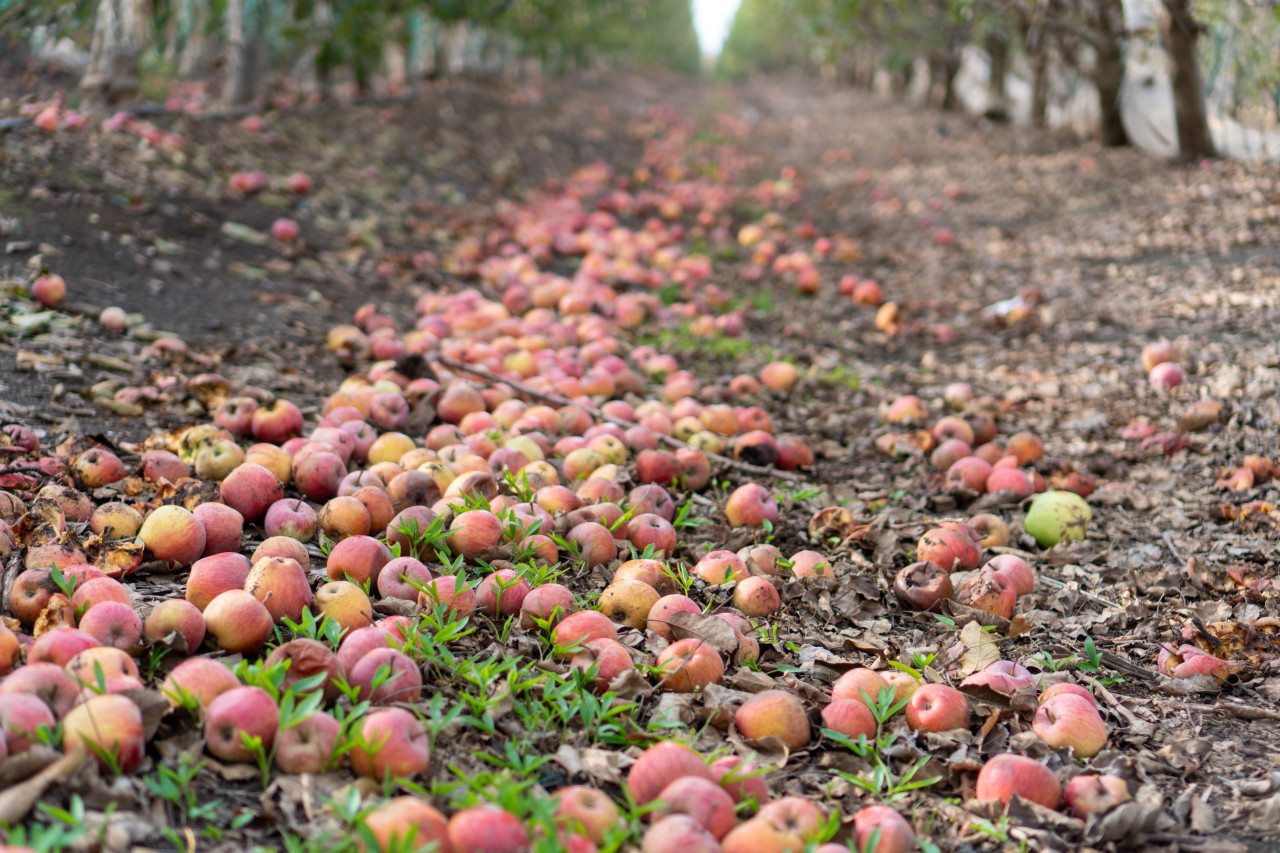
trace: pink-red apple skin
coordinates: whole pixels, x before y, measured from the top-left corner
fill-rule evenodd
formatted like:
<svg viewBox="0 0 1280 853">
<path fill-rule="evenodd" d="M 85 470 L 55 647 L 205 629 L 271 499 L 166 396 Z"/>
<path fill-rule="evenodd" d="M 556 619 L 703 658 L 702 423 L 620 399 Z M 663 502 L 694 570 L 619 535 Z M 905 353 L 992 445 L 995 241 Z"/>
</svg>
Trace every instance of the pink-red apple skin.
<svg viewBox="0 0 1280 853">
<path fill-rule="evenodd" d="M 908 853 L 916 849 L 916 837 L 910 823 L 897 811 L 885 805 L 871 805 L 865 807 L 854 815 L 854 826 L 858 850 L 867 853 Z M 873 836 L 879 838 L 874 846 L 869 846 Z"/>
<path fill-rule="evenodd" d="M 553 795 L 556 802 L 555 819 L 557 826 L 583 834 L 597 844 L 602 843 L 607 832 L 618 823 L 619 811 L 616 805 L 605 793 L 589 786 L 576 785 L 562 788 Z"/>
<path fill-rule="evenodd" d="M 1086 819 L 1089 814 L 1104 812 L 1131 798 L 1126 783 L 1122 778 L 1112 775 L 1080 774 L 1069 780 L 1063 791 L 1063 797 L 1066 808 L 1078 818 Z"/>
<path fill-rule="evenodd" d="M 523 822 L 514 815 L 494 805 L 482 804 L 462 809 L 449 820 L 448 832 L 453 853 L 521 853 L 527 849 L 530 841 L 528 831 Z"/>
<path fill-rule="evenodd" d="M 751 801 L 760 806 L 770 801 L 770 795 L 766 778 L 754 762 L 744 761 L 737 755 L 727 755 L 715 760 L 711 765 L 712 775 L 726 792 L 738 803 Z"/>
<path fill-rule="evenodd" d="M 334 753 L 341 731 L 341 726 L 333 716 L 323 711 L 316 711 L 288 727 L 279 728 L 275 737 L 273 758 L 276 766 L 286 773 L 295 774 L 308 773 L 317 774 L 326 772 L 334 762 Z"/>
<path fill-rule="evenodd" d="M 428 767 L 431 753 L 428 735 L 422 724 L 414 714 L 399 706 L 373 710 L 359 726 L 359 738 L 349 754 L 351 769 L 359 776 L 380 780 L 399 777 L 412 778 L 424 774 Z"/>
<path fill-rule="evenodd" d="M 260 738 L 263 748 L 269 752 L 279 727 L 279 710 L 275 701 L 264 689 L 253 686 L 241 686 L 226 691 L 218 695 L 207 707 L 204 725 L 206 748 L 216 757 L 224 761 L 248 763 L 254 760 L 254 756 L 244 741 L 243 735 Z"/>
<path fill-rule="evenodd" d="M 657 796 L 658 807 L 652 814 L 655 821 L 672 814 L 684 814 L 694 818 L 718 840 L 724 837 L 737 821 L 734 799 L 715 782 L 700 776 L 686 776 L 669 783 Z"/>
<path fill-rule="evenodd" d="M 379 853 L 388 853 L 404 849 L 411 837 L 414 847 L 424 847 L 434 842 L 437 853 L 453 853 L 448 833 L 448 820 L 442 813 L 421 798 L 412 796 L 401 796 L 385 802 L 365 816 L 364 823 L 375 839 Z"/>
<path fill-rule="evenodd" d="M 677 779 L 686 776 L 698 776 L 714 781 L 714 777 L 705 760 L 686 746 L 675 741 L 661 741 L 647 749 L 629 769 L 626 784 L 633 800 L 639 805 L 644 805 L 655 799 L 666 786 Z"/>
<path fill-rule="evenodd" d="M 36 695 L 23 693 L 0 693 L 0 734 L 4 738 L 8 756 L 21 755 L 38 742 L 37 729 L 44 724 L 51 732 L 57 724 L 53 712 L 45 702 Z"/>
<path fill-rule="evenodd" d="M 734 715 L 735 726 L 744 737 L 751 739 L 759 739 L 770 736 L 779 738 L 793 750 L 802 748 L 808 744 L 810 737 L 810 726 L 802 703 L 791 693 L 780 690 L 768 690 L 754 695 L 741 705 Z"/>
<path fill-rule="evenodd" d="M 145 752 L 144 730 L 141 709 L 130 699 L 122 695 L 109 693 L 94 696 L 69 711 L 63 721 L 63 750 L 68 752 L 83 742 L 94 747 L 88 750 L 105 773 L 111 769 L 103 757 L 114 753 L 114 761 L 122 773 L 132 773 L 141 765 Z"/>
<path fill-rule="evenodd" d="M 682 814 L 674 814 L 663 817 L 652 824 L 646 831 L 641 842 L 640 853 L 722 853 L 722 848 L 715 836 L 693 817 Z"/>
<path fill-rule="evenodd" d="M 195 657 L 182 662 L 169 673 L 160 688 L 160 692 L 168 698 L 171 705 L 177 706 L 183 694 L 188 695 L 196 700 L 202 709 L 207 709 L 210 703 L 219 695 L 233 688 L 240 686 L 240 682 L 230 667 L 218 660 L 206 657 Z"/>
<path fill-rule="evenodd" d="M 1002 753 L 988 759 L 978 774 L 976 785 L 976 797 L 981 800 L 998 799 L 1006 806 L 1015 793 L 1020 797 L 1052 809 L 1057 809 L 1062 800 L 1062 788 L 1055 775 L 1044 765 L 1028 757 L 1010 753 Z"/>
<path fill-rule="evenodd" d="M 1107 728 L 1094 702 L 1067 692 L 1051 698 L 1038 707 L 1032 723 L 1033 731 L 1043 740 L 1054 748 L 1068 748 L 1078 757 L 1087 758 L 1097 754 L 1106 744 Z"/>
<path fill-rule="evenodd" d="M 938 732 L 956 729 L 967 729 L 970 721 L 970 711 L 967 697 L 958 690 L 947 685 L 939 684 L 925 684 L 916 690 L 906 706 L 905 715 L 908 723 L 914 731 Z"/>
</svg>

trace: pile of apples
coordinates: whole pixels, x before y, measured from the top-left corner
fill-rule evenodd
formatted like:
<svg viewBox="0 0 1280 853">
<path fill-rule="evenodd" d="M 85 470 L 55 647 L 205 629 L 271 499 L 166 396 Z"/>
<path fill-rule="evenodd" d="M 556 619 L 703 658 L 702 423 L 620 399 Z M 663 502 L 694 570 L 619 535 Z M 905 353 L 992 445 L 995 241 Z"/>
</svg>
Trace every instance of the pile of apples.
<svg viewBox="0 0 1280 853">
<path fill-rule="evenodd" d="M 980 568 L 984 547 L 1008 545 L 1010 533 L 1008 525 L 996 515 L 980 514 L 968 522 L 951 521 L 923 534 L 914 550 L 918 561 L 901 569 L 894 580 L 895 595 L 904 606 L 917 611 L 938 612 L 948 598 L 1008 620 L 1014 615 L 1018 596 L 1032 593 L 1035 583 L 1034 571 L 1026 560 L 1013 554 L 999 554 Z"/>
</svg>

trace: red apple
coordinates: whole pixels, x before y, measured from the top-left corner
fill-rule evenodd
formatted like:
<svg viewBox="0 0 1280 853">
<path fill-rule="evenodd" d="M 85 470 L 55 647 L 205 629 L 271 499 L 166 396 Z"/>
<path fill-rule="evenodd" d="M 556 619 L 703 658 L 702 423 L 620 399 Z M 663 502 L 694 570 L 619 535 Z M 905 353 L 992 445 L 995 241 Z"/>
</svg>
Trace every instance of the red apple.
<svg viewBox="0 0 1280 853">
<path fill-rule="evenodd" d="M 386 802 L 371 811 L 363 820 L 365 826 L 372 834 L 378 846 L 379 853 L 389 853 L 407 849 L 411 842 L 418 849 L 433 844 L 439 853 L 452 853 L 448 833 L 448 822 L 443 814 L 419 797 L 400 796 Z"/>
<path fill-rule="evenodd" d="M 139 531 L 139 537 L 156 558 L 189 566 L 200 558 L 205 548 L 205 531 L 198 519 L 189 511 L 177 505 L 166 505 L 153 510 L 145 519 Z"/>
<path fill-rule="evenodd" d="M 768 690 L 756 694 L 746 701 L 736 712 L 734 718 L 735 726 L 742 735 L 750 739 L 759 739 L 770 736 L 779 738 L 792 749 L 800 749 L 808 744 L 810 737 L 810 728 L 803 705 L 794 695 L 780 690 Z"/>
<path fill-rule="evenodd" d="M 481 804 L 462 809 L 449 820 L 448 833 L 453 853 L 521 853 L 529 849 L 529 837 L 527 828 L 519 818 L 495 805 Z"/>
<path fill-rule="evenodd" d="M 1107 728 L 1094 702 L 1068 693 L 1064 693 L 1053 697 L 1039 706 L 1032 723 L 1033 731 L 1053 748 L 1068 748 L 1078 757 L 1087 759 L 1097 754 L 1106 744 Z"/>
<path fill-rule="evenodd" d="M 908 853 L 916 849 L 916 837 L 911 825 L 899 812 L 887 806 L 881 805 L 871 805 L 863 808 L 854 815 L 854 825 L 858 850 L 864 853 Z M 874 846 L 870 846 L 872 837 L 879 838 Z"/>
<path fill-rule="evenodd" d="M 1068 781 L 1063 793 L 1063 798 L 1067 809 L 1080 819 L 1086 819 L 1091 814 L 1102 813 L 1131 798 L 1125 781 L 1121 777 L 1110 775 L 1080 774 Z"/>
<path fill-rule="evenodd" d="M 991 757 L 983 766 L 978 775 L 976 785 L 976 797 L 981 800 L 998 799 L 1006 806 L 1015 793 L 1020 797 L 1051 809 L 1057 809 L 1061 803 L 1062 791 L 1056 776 L 1046 767 L 1033 759 L 1021 755 L 1003 753 Z"/>
<path fill-rule="evenodd" d="M 110 769 L 103 757 L 112 754 L 116 765 L 122 773 L 131 773 L 141 765 L 145 751 L 145 745 L 142 714 L 138 706 L 129 698 L 118 694 L 95 695 L 69 711 L 62 722 L 64 752 L 69 751 L 83 742 L 103 770 Z"/>
<path fill-rule="evenodd" d="M 233 654 L 237 653 L 251 655 L 261 650 L 273 633 L 273 619 L 270 612 L 253 594 L 241 589 L 222 592 L 213 599 L 203 611 L 208 635 L 218 648 Z"/>
<path fill-rule="evenodd" d="M 186 653 L 190 654 L 199 649 L 206 632 L 205 620 L 200 610 L 185 599 L 170 599 L 160 603 L 148 615 L 143 624 L 143 631 L 146 637 L 153 642 L 158 642 L 173 634 L 181 635 Z"/>
<path fill-rule="evenodd" d="M 374 710 L 360 723 L 350 755 L 351 768 L 357 776 L 380 780 L 399 777 L 412 778 L 426 773 L 430 758 L 430 745 L 426 730 L 415 715 L 399 706 Z"/>
<path fill-rule="evenodd" d="M 279 728 L 274 739 L 274 763 L 283 772 L 291 774 L 311 773 L 317 774 L 326 772 L 334 762 L 334 753 L 341 731 L 341 726 L 334 717 L 323 711 L 315 711 L 287 728 Z"/>
<path fill-rule="evenodd" d="M 944 684 L 925 684 L 915 691 L 905 708 L 905 715 L 908 723 L 913 730 L 931 732 L 938 732 L 956 729 L 967 729 L 970 721 L 970 711 L 967 697 L 956 689 Z"/>
<path fill-rule="evenodd" d="M 262 687 L 242 686 L 230 689 L 218 695 L 208 706 L 204 723 L 204 738 L 209 752 L 222 761 L 242 763 L 254 761 L 254 755 L 245 742 L 244 736 L 260 738 L 262 746 L 269 754 L 279 726 L 279 710 L 274 699 Z"/>
<path fill-rule="evenodd" d="M 232 670 L 219 660 L 203 657 L 195 657 L 184 661 L 172 670 L 165 679 L 160 689 L 172 706 L 176 706 L 184 695 L 194 698 L 202 709 L 207 709 L 209 704 L 219 695 L 241 684 Z"/>
<path fill-rule="evenodd" d="M 632 766 L 628 772 L 626 787 L 636 805 L 644 805 L 655 799 L 668 784 L 682 777 L 697 776 L 714 781 L 714 776 L 703 758 L 681 743 L 669 740 L 660 742 L 648 748 Z"/>
</svg>

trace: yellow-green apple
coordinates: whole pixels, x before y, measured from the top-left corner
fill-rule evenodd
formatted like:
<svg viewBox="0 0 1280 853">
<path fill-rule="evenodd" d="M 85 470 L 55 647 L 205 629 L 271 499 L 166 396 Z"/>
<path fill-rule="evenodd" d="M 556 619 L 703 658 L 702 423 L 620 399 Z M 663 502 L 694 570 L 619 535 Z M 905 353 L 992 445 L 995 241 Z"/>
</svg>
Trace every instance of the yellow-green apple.
<svg viewBox="0 0 1280 853">
<path fill-rule="evenodd" d="M 898 670 L 889 670 L 884 673 L 883 678 L 893 689 L 894 693 L 893 702 L 897 703 L 907 700 L 922 686 L 922 681 L 909 673 Z"/>
<path fill-rule="evenodd" d="M 1006 522 L 998 516 L 987 513 L 982 513 L 974 516 L 968 521 L 969 525 L 981 538 L 979 544 L 982 548 L 1003 547 L 1009 545 L 1011 538 L 1011 532 Z"/>
<path fill-rule="evenodd" d="M 145 751 L 144 731 L 141 709 L 130 699 L 122 695 L 109 693 L 95 696 L 70 710 L 62 721 L 63 747 L 65 753 L 83 743 L 104 771 L 112 768 L 106 759 L 109 755 L 113 763 L 122 773 L 131 773 L 141 765 Z"/>
<path fill-rule="evenodd" d="M 203 729 L 207 750 L 221 760 L 231 762 L 252 762 L 254 755 L 244 738 L 259 738 L 263 749 L 269 754 L 279 726 L 279 710 L 274 699 L 266 690 L 255 686 L 241 686 L 225 691 L 212 700 L 207 709 Z"/>
<path fill-rule="evenodd" d="M 122 501 L 112 501 L 100 505 L 94 510 L 89 520 L 90 528 L 94 533 L 112 538 L 132 538 L 136 536 L 144 520 L 142 515 L 137 509 Z"/>
<path fill-rule="evenodd" d="M 342 628 L 344 633 L 374 623 L 372 605 L 368 597 L 360 587 L 349 581 L 339 580 L 323 584 L 314 593 L 313 602 L 319 614 L 330 618 Z"/>
</svg>

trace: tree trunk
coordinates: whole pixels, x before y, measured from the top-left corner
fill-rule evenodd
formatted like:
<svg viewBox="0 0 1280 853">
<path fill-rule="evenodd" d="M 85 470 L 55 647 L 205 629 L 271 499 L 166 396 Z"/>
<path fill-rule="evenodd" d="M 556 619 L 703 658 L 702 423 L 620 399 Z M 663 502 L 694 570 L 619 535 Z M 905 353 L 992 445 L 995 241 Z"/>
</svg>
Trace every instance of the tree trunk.
<svg viewBox="0 0 1280 853">
<path fill-rule="evenodd" d="M 992 32 L 987 36 L 985 43 L 990 63 L 990 70 L 988 86 L 988 104 L 984 114 L 986 118 L 1000 122 L 1007 122 L 1009 118 L 1008 98 L 1006 92 L 1006 78 L 1008 69 L 1009 43 L 1007 35 L 1001 32 Z"/>
<path fill-rule="evenodd" d="M 149 39 L 150 15 L 146 0 L 99 0 L 95 14 L 89 62 L 81 81 L 82 101 L 91 109 L 119 103 L 134 98 L 139 90 L 138 67 L 139 57 Z"/>
<path fill-rule="evenodd" d="M 1048 74 L 1049 58 L 1047 46 L 1041 46 L 1037 51 L 1032 60 L 1032 88 L 1031 121 L 1033 126 L 1037 128 L 1047 127 L 1048 86 Z"/>
<path fill-rule="evenodd" d="M 178 70 L 179 76 L 189 78 L 196 74 L 203 59 L 206 42 L 205 33 L 208 17 L 208 4 L 195 0 L 183 0 L 180 7 L 181 26 L 186 28 L 185 42 L 179 57 Z"/>
<path fill-rule="evenodd" d="M 1101 139 L 1104 145 L 1111 147 L 1128 146 L 1130 142 L 1122 120 L 1120 99 L 1125 73 L 1125 66 L 1121 42 L 1124 27 L 1123 11 L 1118 0 L 1096 0 L 1095 10 L 1096 16 L 1093 22 L 1095 59 L 1092 78 L 1099 97 Z"/>
<path fill-rule="evenodd" d="M 1120 99 L 1125 70 L 1123 60 L 1117 45 L 1110 45 L 1097 51 L 1093 79 L 1098 92 L 1101 115 L 1101 131 L 1102 141 L 1105 146 L 1114 147 L 1127 146 L 1130 142 L 1122 118 Z"/>
<path fill-rule="evenodd" d="M 228 0 L 226 14 L 227 36 L 227 56 L 224 101 L 230 105 L 243 105 L 252 100 L 254 93 L 254 74 L 251 41 L 246 35 L 246 0 Z"/>
<path fill-rule="evenodd" d="M 1165 6 L 1168 13 L 1165 20 L 1165 46 L 1171 62 L 1173 95 L 1180 157 L 1186 161 L 1193 161 L 1216 155 L 1209 129 L 1196 43 L 1201 29 L 1190 9 L 1190 0 L 1165 0 Z"/>
<path fill-rule="evenodd" d="M 944 60 L 943 69 L 943 84 L 942 109 L 946 111 L 956 111 L 959 107 L 959 100 L 956 94 L 955 81 L 959 70 L 960 64 L 957 54 L 948 54 Z"/>
</svg>

